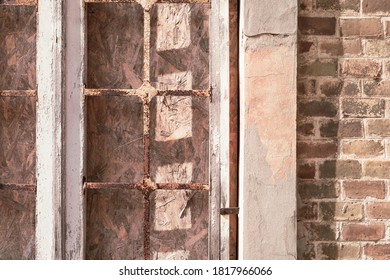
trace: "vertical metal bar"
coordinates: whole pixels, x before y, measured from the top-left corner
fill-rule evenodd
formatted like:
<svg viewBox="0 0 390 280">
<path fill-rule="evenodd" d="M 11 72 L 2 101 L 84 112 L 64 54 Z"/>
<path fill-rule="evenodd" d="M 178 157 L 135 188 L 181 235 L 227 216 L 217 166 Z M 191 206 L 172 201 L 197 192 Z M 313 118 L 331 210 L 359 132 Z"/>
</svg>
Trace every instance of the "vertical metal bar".
<svg viewBox="0 0 390 280">
<path fill-rule="evenodd" d="M 85 150 L 84 129 L 85 122 L 83 88 L 84 74 L 85 33 L 84 8 L 83 0 L 66 0 L 64 8 L 65 42 L 66 42 L 65 55 L 65 143 L 65 165 L 66 169 L 65 176 L 65 241 L 65 259 L 83 259 L 85 254 L 84 250 L 85 230 L 84 219 L 85 207 L 83 191 L 83 183 Z"/>
<path fill-rule="evenodd" d="M 63 255 L 62 199 L 63 183 L 63 120 L 62 116 L 63 104 L 63 25 L 63 12 L 62 1 L 52 0 L 38 0 L 38 9 L 37 62 L 37 75 L 38 93 L 36 147 L 37 151 L 37 192 L 36 215 L 36 259 L 61 259 Z"/>
</svg>

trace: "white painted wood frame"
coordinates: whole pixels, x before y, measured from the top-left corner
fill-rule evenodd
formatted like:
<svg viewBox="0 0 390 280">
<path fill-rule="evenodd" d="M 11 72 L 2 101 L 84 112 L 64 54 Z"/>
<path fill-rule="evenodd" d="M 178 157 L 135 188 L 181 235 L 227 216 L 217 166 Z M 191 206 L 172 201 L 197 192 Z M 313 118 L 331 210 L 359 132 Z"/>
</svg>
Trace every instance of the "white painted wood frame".
<svg viewBox="0 0 390 280">
<path fill-rule="evenodd" d="M 38 90 L 36 140 L 36 170 L 37 186 L 36 209 L 36 259 L 62 259 L 64 250 L 64 232 L 62 216 L 64 212 L 63 205 L 63 189 L 64 179 L 63 164 L 64 160 L 63 153 L 63 78 L 64 74 L 63 63 L 63 23 L 62 19 L 63 11 L 62 1 L 52 0 L 38 0 L 37 61 L 37 86 Z"/>
<path fill-rule="evenodd" d="M 229 139 L 230 139 L 229 126 L 229 64 L 229 0 L 211 0 L 210 29 L 210 59 L 211 63 L 210 68 L 211 87 L 210 122 L 210 182 L 211 186 L 209 240 L 209 259 L 229 259 L 229 216 L 220 216 L 220 208 L 229 208 L 230 194 L 229 157 Z"/>
</svg>

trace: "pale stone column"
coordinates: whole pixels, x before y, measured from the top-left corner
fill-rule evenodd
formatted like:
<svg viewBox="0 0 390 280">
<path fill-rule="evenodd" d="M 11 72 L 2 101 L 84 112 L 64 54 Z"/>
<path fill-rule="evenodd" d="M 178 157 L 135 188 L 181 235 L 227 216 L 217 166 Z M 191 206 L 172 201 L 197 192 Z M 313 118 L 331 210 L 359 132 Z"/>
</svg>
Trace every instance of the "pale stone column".
<svg viewBox="0 0 390 280">
<path fill-rule="evenodd" d="M 240 91 L 240 170 L 239 259 L 296 259 L 296 71 L 297 49 L 297 1 L 291 0 L 268 1 L 264 0 L 245 0 L 241 2 Z"/>
</svg>

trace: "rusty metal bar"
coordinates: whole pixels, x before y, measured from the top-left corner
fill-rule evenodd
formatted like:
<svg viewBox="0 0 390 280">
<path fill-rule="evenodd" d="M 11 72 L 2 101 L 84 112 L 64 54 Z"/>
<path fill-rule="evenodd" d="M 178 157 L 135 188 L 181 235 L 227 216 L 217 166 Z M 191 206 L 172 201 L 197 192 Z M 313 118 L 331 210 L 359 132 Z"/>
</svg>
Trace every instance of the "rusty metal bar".
<svg viewBox="0 0 390 280">
<path fill-rule="evenodd" d="M 16 184 L 0 183 L 0 190 L 22 190 L 36 192 L 36 185 L 30 184 Z"/>
<path fill-rule="evenodd" d="M 0 90 L 0 97 L 36 97 L 37 95 L 37 91 L 35 90 Z"/>
<path fill-rule="evenodd" d="M 157 96 L 164 96 L 168 95 L 173 96 L 196 96 L 207 97 L 211 96 L 211 91 L 209 90 L 169 90 L 165 91 L 159 91 L 157 92 Z"/>
<path fill-rule="evenodd" d="M 189 184 L 173 184 L 175 183 L 170 184 L 166 183 L 168 184 L 156 184 L 157 188 L 158 189 L 175 190 L 173 189 L 192 190 L 210 190 L 210 186 L 206 184 L 199 184 L 195 183 Z"/>
</svg>

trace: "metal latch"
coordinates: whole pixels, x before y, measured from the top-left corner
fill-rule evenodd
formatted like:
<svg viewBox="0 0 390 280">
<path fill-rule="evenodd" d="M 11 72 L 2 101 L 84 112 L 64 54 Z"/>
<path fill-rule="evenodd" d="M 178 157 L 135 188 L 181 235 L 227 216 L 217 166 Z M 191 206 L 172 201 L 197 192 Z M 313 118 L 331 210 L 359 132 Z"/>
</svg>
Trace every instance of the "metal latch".
<svg viewBox="0 0 390 280">
<path fill-rule="evenodd" d="M 228 208 L 220 208 L 220 214 L 223 215 L 238 215 L 239 213 L 239 207 L 230 207 Z"/>
</svg>

